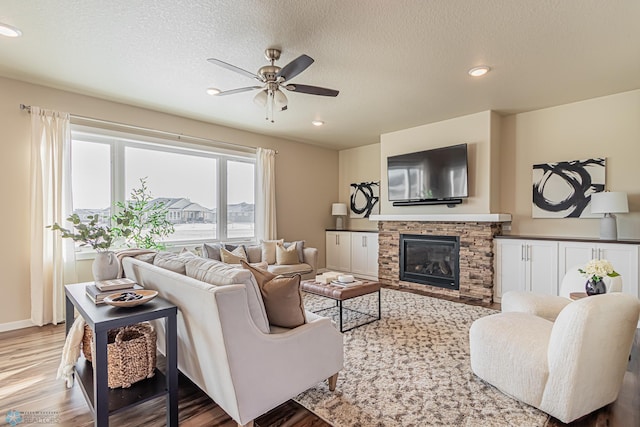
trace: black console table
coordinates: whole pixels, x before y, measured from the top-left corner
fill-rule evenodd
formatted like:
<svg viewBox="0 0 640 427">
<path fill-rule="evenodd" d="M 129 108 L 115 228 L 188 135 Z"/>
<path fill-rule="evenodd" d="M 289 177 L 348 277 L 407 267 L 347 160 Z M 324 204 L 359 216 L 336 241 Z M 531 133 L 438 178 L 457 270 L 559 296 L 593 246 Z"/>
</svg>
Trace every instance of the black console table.
<svg viewBox="0 0 640 427">
<path fill-rule="evenodd" d="M 93 365 L 81 357 L 76 366 L 76 378 L 93 413 L 96 427 L 109 426 L 109 415 L 124 409 L 159 396 L 166 395 L 167 426 L 178 426 L 178 388 L 176 318 L 178 307 L 159 297 L 139 306 L 126 308 L 113 307 L 108 305 L 96 305 L 85 293 L 85 288 L 89 283 L 80 283 L 65 286 L 66 304 L 66 329 L 67 335 L 74 320 L 74 307 L 92 329 L 95 348 Z M 157 369 L 154 377 L 135 383 L 129 388 L 109 389 L 107 383 L 107 332 L 112 329 L 141 322 L 165 317 L 166 367 L 164 374 Z"/>
</svg>

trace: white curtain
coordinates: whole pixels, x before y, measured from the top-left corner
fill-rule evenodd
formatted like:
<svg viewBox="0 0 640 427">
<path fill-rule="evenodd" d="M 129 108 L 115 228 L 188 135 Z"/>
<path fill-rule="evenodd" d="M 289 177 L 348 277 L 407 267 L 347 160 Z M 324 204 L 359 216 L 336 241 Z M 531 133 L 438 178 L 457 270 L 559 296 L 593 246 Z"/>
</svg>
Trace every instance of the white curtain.
<svg viewBox="0 0 640 427">
<path fill-rule="evenodd" d="M 34 324 L 41 326 L 48 323 L 56 324 L 64 319 L 64 284 L 66 278 L 67 283 L 76 281 L 74 251 L 72 239 L 62 239 L 59 233 L 45 227 L 54 223 L 65 224 L 65 214 L 71 211 L 70 154 L 71 139 L 69 114 L 45 110 L 31 106 L 31 185 L 30 226 L 31 258 L 30 270 L 31 300 L 31 319 Z"/>
<path fill-rule="evenodd" d="M 264 240 L 272 240 L 277 238 L 276 217 L 275 182 L 275 160 L 276 152 L 270 149 L 258 148 L 256 152 L 257 185 L 256 206 L 255 216 L 256 224 L 256 238 Z"/>
</svg>

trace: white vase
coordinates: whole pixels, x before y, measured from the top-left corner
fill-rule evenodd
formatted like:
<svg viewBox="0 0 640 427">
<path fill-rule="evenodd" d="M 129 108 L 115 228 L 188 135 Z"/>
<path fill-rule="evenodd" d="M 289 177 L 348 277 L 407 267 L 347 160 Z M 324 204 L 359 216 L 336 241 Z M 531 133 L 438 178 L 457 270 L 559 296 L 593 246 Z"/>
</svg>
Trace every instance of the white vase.
<svg viewBox="0 0 640 427">
<path fill-rule="evenodd" d="M 94 280 L 98 281 L 103 280 L 108 280 L 117 278 L 119 271 L 119 262 L 114 252 L 110 251 L 98 252 L 97 253 L 92 265 L 92 269 Z"/>
</svg>

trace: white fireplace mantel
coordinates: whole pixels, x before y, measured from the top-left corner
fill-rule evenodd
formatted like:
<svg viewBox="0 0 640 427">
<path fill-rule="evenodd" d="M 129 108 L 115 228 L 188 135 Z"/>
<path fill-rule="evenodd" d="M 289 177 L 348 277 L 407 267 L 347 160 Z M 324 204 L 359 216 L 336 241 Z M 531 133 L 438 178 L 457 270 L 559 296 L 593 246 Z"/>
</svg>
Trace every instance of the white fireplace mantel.
<svg viewBox="0 0 640 427">
<path fill-rule="evenodd" d="M 368 219 L 375 221 L 411 221 L 434 222 L 510 222 L 512 219 L 510 214 L 395 214 L 393 215 L 371 215 Z"/>
</svg>

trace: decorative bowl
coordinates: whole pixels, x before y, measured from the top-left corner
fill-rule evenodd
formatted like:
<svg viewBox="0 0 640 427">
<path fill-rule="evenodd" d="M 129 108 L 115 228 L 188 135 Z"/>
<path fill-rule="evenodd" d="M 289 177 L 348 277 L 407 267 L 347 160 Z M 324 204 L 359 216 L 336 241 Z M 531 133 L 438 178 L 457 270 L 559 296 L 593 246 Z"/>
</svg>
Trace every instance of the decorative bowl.
<svg viewBox="0 0 640 427">
<path fill-rule="evenodd" d="M 350 283 L 354 281 L 355 280 L 353 275 L 339 275 L 337 280 L 342 283 Z"/>
<path fill-rule="evenodd" d="M 157 296 L 158 292 L 154 290 L 147 290 L 140 289 L 133 291 L 128 291 L 111 294 L 104 298 L 104 302 L 109 305 L 119 307 L 134 307 L 145 303 L 151 300 Z"/>
</svg>

